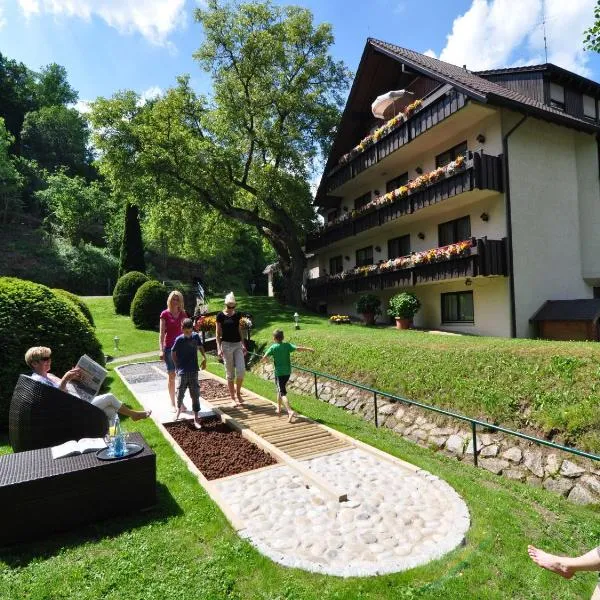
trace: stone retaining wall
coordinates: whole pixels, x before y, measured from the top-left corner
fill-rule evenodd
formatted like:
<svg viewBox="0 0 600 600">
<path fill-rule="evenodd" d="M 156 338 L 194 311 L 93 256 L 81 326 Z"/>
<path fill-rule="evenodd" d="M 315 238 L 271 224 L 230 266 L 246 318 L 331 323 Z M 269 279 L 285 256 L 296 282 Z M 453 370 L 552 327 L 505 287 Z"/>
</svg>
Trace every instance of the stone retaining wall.
<svg viewBox="0 0 600 600">
<path fill-rule="evenodd" d="M 478 465 L 495 474 L 558 493 L 578 504 L 600 503 L 600 465 L 594 461 L 528 442 L 515 437 L 496 432 L 488 433 L 482 432 L 477 435 Z M 473 462 L 473 449 L 471 429 L 462 423 L 413 406 L 391 402 L 378 398 L 378 423 L 419 444 L 445 453 L 461 461 Z M 323 401 L 358 414 L 369 421 L 374 421 L 373 394 L 353 387 L 322 379 L 317 385 L 319 398 Z M 291 376 L 289 386 L 291 390 L 314 397 L 314 376 L 295 371 Z M 263 378 L 272 379 L 272 364 L 254 366 L 254 372 Z"/>
</svg>

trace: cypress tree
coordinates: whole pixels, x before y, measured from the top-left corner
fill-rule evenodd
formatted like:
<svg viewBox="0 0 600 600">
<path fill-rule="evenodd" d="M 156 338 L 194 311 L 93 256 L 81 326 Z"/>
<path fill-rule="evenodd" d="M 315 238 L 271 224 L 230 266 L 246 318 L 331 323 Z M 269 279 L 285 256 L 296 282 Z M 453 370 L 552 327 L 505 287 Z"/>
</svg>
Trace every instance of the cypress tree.
<svg viewBox="0 0 600 600">
<path fill-rule="evenodd" d="M 119 272 L 119 277 L 130 271 L 137 271 L 145 273 L 146 269 L 144 257 L 144 249 L 140 224 L 138 206 L 128 203 L 125 214 L 125 224 L 121 249 Z"/>
</svg>

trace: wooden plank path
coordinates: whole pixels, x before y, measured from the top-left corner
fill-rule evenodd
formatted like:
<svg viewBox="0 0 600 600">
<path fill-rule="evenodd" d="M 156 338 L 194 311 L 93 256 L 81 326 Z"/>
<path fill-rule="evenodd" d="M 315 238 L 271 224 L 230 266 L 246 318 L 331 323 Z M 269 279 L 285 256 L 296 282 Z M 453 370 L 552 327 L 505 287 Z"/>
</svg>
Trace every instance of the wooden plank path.
<svg viewBox="0 0 600 600">
<path fill-rule="evenodd" d="M 297 416 L 294 423 L 288 423 L 287 416 L 284 409 L 281 415 L 277 415 L 274 404 L 258 396 L 243 394 L 245 401 L 243 406 L 233 405 L 229 397 L 206 401 L 214 408 L 225 414 L 242 426 L 250 429 L 267 442 L 282 450 L 292 458 L 302 460 L 314 457 L 318 455 L 351 448 L 352 444 L 348 441 L 335 436 L 318 424 L 302 416 Z"/>
</svg>

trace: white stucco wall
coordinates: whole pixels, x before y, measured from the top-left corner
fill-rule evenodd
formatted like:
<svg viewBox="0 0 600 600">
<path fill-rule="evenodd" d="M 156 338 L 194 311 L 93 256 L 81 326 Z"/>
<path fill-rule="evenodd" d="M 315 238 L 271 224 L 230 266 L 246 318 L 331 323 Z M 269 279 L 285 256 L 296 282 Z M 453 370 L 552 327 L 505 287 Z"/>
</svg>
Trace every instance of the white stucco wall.
<svg viewBox="0 0 600 600">
<path fill-rule="evenodd" d="M 591 205 L 593 192 L 598 189 L 598 167 L 591 164 L 591 153 L 596 151 L 591 144 L 575 141 L 581 134 L 567 128 L 529 118 L 509 137 L 509 160 L 512 218 L 513 250 L 517 337 L 527 337 L 533 334 L 529 319 L 547 299 L 592 298 L 592 288 L 582 279 L 582 228 L 579 211 L 580 202 Z M 515 120 L 513 115 L 507 115 L 505 129 L 510 128 Z M 597 243 L 586 242 L 586 255 L 590 254 Z M 592 175 L 597 179 L 591 192 L 589 185 Z"/>
</svg>

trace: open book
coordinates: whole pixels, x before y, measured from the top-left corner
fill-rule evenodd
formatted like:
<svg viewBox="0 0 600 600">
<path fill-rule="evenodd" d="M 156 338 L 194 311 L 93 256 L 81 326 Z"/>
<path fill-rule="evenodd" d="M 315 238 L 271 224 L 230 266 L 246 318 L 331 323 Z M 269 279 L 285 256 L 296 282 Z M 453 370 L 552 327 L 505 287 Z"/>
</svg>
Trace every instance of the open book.
<svg viewBox="0 0 600 600">
<path fill-rule="evenodd" d="M 67 384 L 67 388 L 70 393 L 76 395 L 80 398 L 89 402 L 96 396 L 107 374 L 107 370 L 105 369 L 86 354 L 79 359 L 77 365 L 81 370 L 81 375 L 79 380 L 73 380 Z"/>
<path fill-rule="evenodd" d="M 52 457 L 53 459 L 91 452 L 108 447 L 102 438 L 83 438 L 79 440 L 72 440 L 51 448 Z"/>
</svg>

